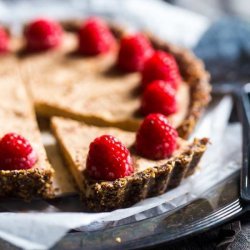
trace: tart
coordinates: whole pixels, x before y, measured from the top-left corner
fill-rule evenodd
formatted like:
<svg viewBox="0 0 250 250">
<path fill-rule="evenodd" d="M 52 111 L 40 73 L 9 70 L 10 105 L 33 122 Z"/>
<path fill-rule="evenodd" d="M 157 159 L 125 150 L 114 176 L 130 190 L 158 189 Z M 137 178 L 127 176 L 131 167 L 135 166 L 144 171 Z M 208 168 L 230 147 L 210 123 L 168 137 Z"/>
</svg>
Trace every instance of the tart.
<svg viewBox="0 0 250 250">
<path fill-rule="evenodd" d="M 71 32 L 65 31 L 63 37 L 61 46 L 52 51 L 33 54 L 25 54 L 21 53 L 20 61 L 23 77 L 30 89 L 34 102 L 37 114 L 45 117 L 60 116 L 77 120 L 90 124 L 98 126 L 111 126 L 120 128 L 130 131 L 136 131 L 144 118 L 139 111 L 140 107 L 141 92 L 139 88 L 141 77 L 138 72 L 126 73 L 119 71 L 115 66 L 118 50 L 118 46 L 114 45 L 110 51 L 94 56 L 82 56 L 76 50 L 77 46 L 77 37 L 76 30 L 78 27 L 77 23 L 69 22 L 63 26 Z M 203 63 L 199 60 L 189 51 L 155 39 L 153 36 L 148 35 L 150 41 L 154 48 L 165 51 L 173 55 L 177 62 L 182 76 L 182 81 L 176 95 L 180 107 L 178 112 L 168 117 L 172 124 L 178 130 L 180 137 L 185 138 L 193 131 L 194 127 L 204 108 L 210 99 L 210 92 L 209 77 L 204 68 Z M 110 26 L 110 27 L 117 41 L 127 32 L 119 27 Z M 23 47 L 21 40 L 19 47 Z"/>
<path fill-rule="evenodd" d="M 23 38 L 11 38 L 10 46 L 0 47 L 0 52 L 12 51 L 8 56 L 2 56 L 3 70 L 1 68 L 1 87 L 0 114 L 7 122 L 2 125 L 0 146 L 0 162 L 4 163 L 1 169 L 2 192 L 0 196 L 14 195 L 28 199 L 34 196 L 50 197 L 52 192 L 51 181 L 53 171 L 47 160 L 41 141 L 32 106 L 25 90 L 26 86 L 31 96 L 37 115 L 47 117 L 60 116 L 66 118 L 53 118 L 52 127 L 83 196 L 86 206 L 93 211 L 106 211 L 122 207 L 127 207 L 144 198 L 160 194 L 171 188 L 178 186 L 183 178 L 193 173 L 200 158 L 206 149 L 207 139 L 195 140 L 191 144 L 183 140 L 189 136 L 204 108 L 210 100 L 210 90 L 209 77 L 202 63 L 191 52 L 160 41 L 147 34 L 129 36 L 125 30 L 108 24 L 97 18 L 89 18 L 80 28 L 77 22 L 70 22 L 61 26 L 55 21 L 44 19 L 38 19 L 26 26 Z M 114 135 L 125 144 L 124 149 L 128 155 L 132 154 L 133 166 L 125 175 L 112 180 L 97 180 L 86 171 L 85 166 L 88 145 L 96 137 L 106 133 Z M 145 116 L 152 113 L 167 114 L 170 124 L 170 131 L 176 131 L 169 137 L 179 134 L 178 143 L 175 139 L 173 144 L 164 143 L 169 147 L 173 145 L 171 153 L 161 152 L 165 158 L 150 160 L 138 155 L 134 145 L 135 131 L 140 128 Z M 39 158 L 26 156 L 28 169 L 5 169 L 9 163 L 21 159 L 3 158 L 4 148 L 1 144 L 6 133 L 11 141 L 14 135 L 8 135 L 9 131 L 16 133 L 14 145 L 18 149 L 18 143 L 23 142 L 24 150 L 34 148 Z M 18 68 L 21 72 L 12 72 L 11 68 Z M 5 40 L 7 46 L 8 37 L 6 35 Z M 132 58 L 129 50 L 133 51 Z M 79 121 L 68 120 L 69 118 Z M 178 144 L 178 149 L 174 148 Z"/>
<path fill-rule="evenodd" d="M 68 119 L 55 117 L 51 121 L 52 128 L 61 149 L 62 153 L 65 158 L 71 172 L 74 177 L 81 192 L 85 207 L 91 211 L 107 211 L 130 206 L 139 201 L 148 197 L 155 196 L 163 193 L 170 189 L 178 186 L 183 178 L 190 176 L 195 172 L 199 161 L 206 149 L 208 139 L 195 139 L 191 144 L 181 138 L 177 138 L 179 147 L 174 152 L 170 158 L 161 160 L 150 160 L 142 157 L 135 153 L 134 145 L 135 133 L 111 127 L 98 127 L 89 125 Z M 86 164 L 89 145 L 95 138 L 104 134 L 108 134 L 114 136 L 124 143 L 124 144 L 131 152 L 135 170 L 131 175 L 109 181 L 102 180 L 98 180 L 91 178 L 86 170 Z"/>
<path fill-rule="evenodd" d="M 34 197 L 40 197 L 47 198 L 51 197 L 53 193 L 52 188 L 52 176 L 54 172 L 47 159 L 44 147 L 41 140 L 41 136 L 38 128 L 35 115 L 32 104 L 27 94 L 26 89 L 20 77 L 20 73 L 8 67 L 6 63 L 6 67 L 1 68 L 0 73 L 0 115 L 1 121 L 0 138 L 9 133 L 16 133 L 23 136 L 28 139 L 38 158 L 34 165 L 31 168 L 27 169 L 24 163 L 24 168 L 12 170 L 11 164 L 8 164 L 10 170 L 5 169 L 0 158 L 0 187 L 0 197 L 7 197 L 11 196 L 18 197 L 28 200 Z M 4 62 L 11 62 L 13 66 L 14 59 L 10 57 L 3 57 L 0 59 Z M 1 151 L 0 155 L 5 157 L 3 151 Z M 16 143 L 20 143 L 20 138 L 19 139 Z"/>
</svg>

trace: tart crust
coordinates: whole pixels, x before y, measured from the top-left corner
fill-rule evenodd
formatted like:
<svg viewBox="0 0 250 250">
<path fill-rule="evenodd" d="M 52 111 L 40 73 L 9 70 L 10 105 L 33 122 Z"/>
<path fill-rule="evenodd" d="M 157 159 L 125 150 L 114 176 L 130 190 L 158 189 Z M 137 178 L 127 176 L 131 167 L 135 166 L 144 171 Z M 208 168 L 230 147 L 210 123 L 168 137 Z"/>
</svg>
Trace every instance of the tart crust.
<svg viewBox="0 0 250 250">
<path fill-rule="evenodd" d="M 28 139 L 38 155 L 38 161 L 31 169 L 23 170 L 0 170 L 0 197 L 8 197 L 10 196 L 19 197 L 25 200 L 29 200 L 35 197 L 49 198 L 53 196 L 52 182 L 52 178 L 54 171 L 48 162 L 44 148 L 41 139 L 40 133 L 37 124 L 32 104 L 28 96 L 24 85 L 20 77 L 20 74 L 7 65 L 0 70 L 0 116 L 1 124 L 0 137 L 7 133 L 12 132 L 18 133 Z M 2 61 L 12 61 L 15 59 L 6 57 L 7 58 L 1 58 Z"/>
<path fill-rule="evenodd" d="M 147 34 L 153 45 L 157 49 L 163 50 L 173 54 L 176 59 L 180 69 L 180 71 L 185 83 L 189 86 L 190 98 L 189 106 L 182 122 L 176 126 L 180 137 L 187 138 L 192 132 L 203 110 L 207 105 L 210 99 L 210 91 L 209 76 L 204 67 L 203 63 L 193 55 L 190 51 L 156 39 L 153 35 Z M 43 86 L 42 78 L 39 80 L 33 77 L 36 75 L 32 69 L 27 70 L 27 63 L 29 63 L 30 57 L 21 57 L 22 72 L 26 81 L 31 89 L 33 96 L 37 113 L 40 115 L 49 117 L 54 116 L 61 116 L 70 118 L 98 126 L 111 126 L 121 128 L 130 131 L 136 131 L 142 121 L 142 117 L 128 117 L 124 120 L 120 119 L 111 119 L 108 115 L 104 117 L 104 111 L 101 113 L 88 113 L 88 108 L 81 104 L 82 108 L 74 108 L 71 100 L 68 109 L 65 105 L 65 99 L 61 106 L 61 104 L 54 101 L 56 94 L 54 97 L 50 96 L 49 91 L 46 95 L 47 88 L 46 86 L 43 94 L 39 94 L 37 93 L 43 90 L 38 91 L 39 87 Z M 79 26 L 79 21 L 70 21 L 62 23 L 66 30 L 75 32 Z M 121 27 L 111 24 L 110 26 L 112 31 L 119 40 L 127 31 Z M 56 54 L 64 53 L 62 48 L 57 51 L 41 54 L 41 58 L 47 57 L 47 60 L 52 60 L 51 58 L 56 57 Z M 137 81 L 140 79 L 132 74 L 127 74 L 124 84 L 129 81 Z M 37 56 L 31 56 L 31 63 L 39 68 L 39 55 Z M 70 86 L 63 86 L 62 92 L 68 93 Z M 32 83 L 39 81 L 38 85 Z M 124 112 L 121 110 L 120 115 Z M 48 79 L 48 87 L 50 82 Z M 75 93 L 79 93 L 80 89 Z M 63 96 L 60 100 L 64 99 Z M 77 98 L 81 100 L 83 98 Z"/>
<path fill-rule="evenodd" d="M 115 128 L 99 128 L 67 119 L 54 117 L 51 123 L 52 129 L 56 137 L 63 155 L 71 172 L 74 177 L 81 192 L 84 206 L 87 210 L 96 212 L 103 211 L 107 211 L 130 206 L 143 199 L 161 194 L 172 188 L 176 187 L 181 183 L 182 179 L 193 174 L 197 167 L 200 159 L 205 151 L 208 140 L 207 138 L 199 139 L 195 139 L 191 144 L 179 139 L 182 146 L 169 160 L 151 161 L 137 156 L 132 153 L 134 163 L 137 170 L 130 176 L 112 181 L 99 181 L 89 178 L 85 169 L 87 149 L 90 141 L 102 134 L 110 134 L 116 136 L 127 146 L 131 149 L 131 144 L 134 140 L 134 133 L 125 131 Z"/>
</svg>

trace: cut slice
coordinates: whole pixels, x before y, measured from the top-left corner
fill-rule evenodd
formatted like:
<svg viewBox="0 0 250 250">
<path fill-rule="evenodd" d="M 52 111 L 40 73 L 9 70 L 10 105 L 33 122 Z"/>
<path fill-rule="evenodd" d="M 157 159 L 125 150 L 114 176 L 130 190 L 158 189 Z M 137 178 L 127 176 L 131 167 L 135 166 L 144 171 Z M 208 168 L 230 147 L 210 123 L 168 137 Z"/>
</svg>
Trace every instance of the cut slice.
<svg viewBox="0 0 250 250">
<path fill-rule="evenodd" d="M 73 33 L 65 32 L 62 46 L 57 50 L 34 55 L 28 55 L 20 58 L 23 75 L 31 90 L 35 105 L 36 110 L 38 114 L 46 117 L 57 116 L 67 117 L 97 126 L 111 126 L 120 128 L 131 131 L 136 131 L 140 124 L 143 118 L 139 111 L 140 107 L 140 99 L 141 93 L 139 89 L 141 78 L 140 73 L 135 73 L 125 74 L 118 71 L 115 67 L 117 55 L 117 48 L 115 47 L 107 54 L 91 57 L 87 57 L 76 55 L 77 41 L 77 35 Z M 178 129 L 180 137 L 187 138 L 192 131 L 202 111 L 207 104 L 210 98 L 210 89 L 208 73 L 206 72 L 202 63 L 190 52 L 165 43 L 155 41 L 152 37 L 151 41 L 156 49 L 160 49 L 173 54 L 177 61 L 184 81 L 181 85 L 177 94 L 177 100 L 179 108 L 178 112 L 168 117 L 174 127 Z M 114 33 L 119 35 L 117 36 L 118 40 L 122 35 L 115 30 Z"/>
<path fill-rule="evenodd" d="M 50 198 L 53 194 L 52 185 L 52 176 L 54 172 L 47 159 L 45 151 L 41 139 L 40 133 L 37 124 L 32 104 L 29 99 L 25 88 L 19 75 L 19 72 L 14 71 L 12 67 L 11 71 L 10 69 L 1 70 L 0 87 L 0 118 L 1 122 L 0 129 L 0 138 L 6 134 L 12 132 L 19 134 L 28 139 L 38 156 L 38 160 L 32 168 L 25 170 L 0 170 L 0 197 L 6 197 L 11 196 L 20 197 L 26 200 L 29 200 L 34 197 Z"/>
<path fill-rule="evenodd" d="M 204 138 L 200 140 L 196 139 L 191 144 L 179 138 L 178 140 L 179 148 L 174 153 L 172 157 L 168 159 L 155 161 L 143 158 L 135 154 L 133 144 L 135 140 L 135 133 L 125 131 L 115 128 L 102 128 L 88 125 L 71 120 L 62 118 L 54 117 L 51 122 L 53 131 L 57 139 L 63 154 L 81 192 L 85 207 L 91 211 L 109 211 L 115 209 L 129 206 L 145 198 L 161 194 L 170 189 L 179 185 L 182 179 L 194 173 L 197 167 L 198 162 L 205 151 L 208 139 Z M 108 134 L 117 137 L 131 152 L 135 169 L 135 173 L 130 176 L 112 181 L 97 181 L 89 178 L 85 169 L 89 145 L 95 138 L 104 134 Z"/>
</svg>

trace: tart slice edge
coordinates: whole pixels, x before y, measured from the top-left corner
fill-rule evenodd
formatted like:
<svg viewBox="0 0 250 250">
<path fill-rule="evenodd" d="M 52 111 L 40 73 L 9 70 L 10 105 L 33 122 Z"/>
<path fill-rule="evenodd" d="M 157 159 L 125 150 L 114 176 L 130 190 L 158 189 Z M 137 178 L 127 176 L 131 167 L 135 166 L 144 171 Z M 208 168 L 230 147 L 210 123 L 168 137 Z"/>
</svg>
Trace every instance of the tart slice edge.
<svg viewBox="0 0 250 250">
<path fill-rule="evenodd" d="M 47 159 L 46 153 L 41 140 L 41 137 L 35 117 L 34 110 L 25 87 L 18 72 L 12 70 L 11 71 L 1 72 L 0 89 L 0 116 L 4 121 L 1 125 L 0 138 L 3 138 L 5 134 L 12 133 L 19 134 L 28 140 L 35 151 L 36 151 L 38 158 L 37 162 L 29 169 L 10 169 L 8 170 L 2 165 L 0 169 L 0 197 L 7 197 L 12 196 L 21 198 L 25 200 L 30 200 L 35 197 L 49 198 L 53 197 L 52 178 L 54 171 Z"/>
<path fill-rule="evenodd" d="M 53 117 L 51 121 L 51 126 L 65 160 L 71 172 L 75 179 L 82 196 L 84 206 L 87 210 L 96 212 L 103 211 L 110 211 L 116 209 L 130 206 L 148 197 L 159 195 L 170 189 L 178 186 L 184 178 L 194 173 L 198 166 L 199 161 L 205 151 L 208 140 L 207 138 L 199 139 L 195 139 L 192 143 L 187 145 L 184 150 L 177 155 L 165 161 L 164 163 L 152 165 L 149 160 L 150 167 L 137 171 L 132 175 L 112 181 L 104 181 L 94 180 L 88 177 L 83 165 L 86 159 L 82 158 L 83 150 L 80 145 L 70 145 L 77 141 L 71 138 L 75 137 L 79 140 L 84 140 L 82 131 L 86 129 L 86 133 L 91 133 L 96 129 L 105 133 L 110 132 L 112 135 L 112 129 L 114 134 L 121 133 L 125 133 L 123 139 L 134 133 L 120 130 L 116 128 L 109 128 L 106 131 L 105 128 L 97 128 L 93 126 L 89 126 L 79 122 L 63 118 Z M 93 136 L 99 136 L 101 132 Z M 68 138 L 65 139 L 65 133 Z"/>
</svg>

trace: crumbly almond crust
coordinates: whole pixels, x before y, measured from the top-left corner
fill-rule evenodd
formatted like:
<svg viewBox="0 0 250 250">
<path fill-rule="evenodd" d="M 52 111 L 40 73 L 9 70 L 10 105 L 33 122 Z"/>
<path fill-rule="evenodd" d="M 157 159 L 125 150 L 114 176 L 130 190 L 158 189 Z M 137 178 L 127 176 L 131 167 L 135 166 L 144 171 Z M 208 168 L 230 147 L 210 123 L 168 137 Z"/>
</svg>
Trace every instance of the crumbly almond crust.
<svg viewBox="0 0 250 250">
<path fill-rule="evenodd" d="M 201 139 L 195 139 L 192 144 L 185 145 L 182 149 L 171 158 L 162 162 L 142 161 L 137 155 L 134 163 L 137 167 L 137 160 L 141 162 L 141 166 L 133 175 L 113 181 L 98 181 L 90 178 L 85 170 L 85 160 L 87 152 L 87 148 L 89 141 L 101 134 L 108 134 L 120 136 L 119 138 L 129 149 L 134 140 L 133 133 L 127 132 L 112 128 L 99 128 L 85 125 L 81 123 L 67 119 L 59 118 L 52 118 L 52 128 L 68 166 L 76 181 L 81 192 L 83 203 L 86 209 L 90 211 L 107 211 L 130 206 L 137 202 L 148 197 L 155 196 L 163 193 L 172 188 L 177 187 L 184 178 L 194 173 L 198 165 L 200 159 L 205 151 L 208 140 L 207 138 Z"/>
<path fill-rule="evenodd" d="M 53 172 L 49 167 L 49 163 L 47 169 L 34 168 L 27 170 L 11 170 L 13 171 L 0 170 L 0 197 L 18 197 L 28 201 L 35 197 L 39 197 L 47 199 L 53 197 L 52 180 Z"/>
<path fill-rule="evenodd" d="M 194 173 L 198 165 L 200 159 L 205 151 L 208 140 L 206 138 L 199 140 L 195 140 L 188 150 L 161 166 L 150 168 L 126 178 L 122 178 L 112 182 L 98 181 L 92 180 L 85 175 L 84 182 L 85 190 L 89 190 L 86 192 L 82 192 L 82 199 L 84 204 L 89 211 L 94 211 L 98 212 L 103 211 L 110 211 L 116 209 L 130 206 L 146 198 L 162 194 L 167 191 L 180 185 L 181 181 L 186 177 Z"/>
</svg>

